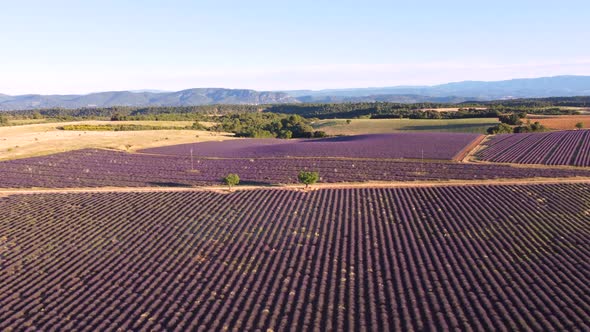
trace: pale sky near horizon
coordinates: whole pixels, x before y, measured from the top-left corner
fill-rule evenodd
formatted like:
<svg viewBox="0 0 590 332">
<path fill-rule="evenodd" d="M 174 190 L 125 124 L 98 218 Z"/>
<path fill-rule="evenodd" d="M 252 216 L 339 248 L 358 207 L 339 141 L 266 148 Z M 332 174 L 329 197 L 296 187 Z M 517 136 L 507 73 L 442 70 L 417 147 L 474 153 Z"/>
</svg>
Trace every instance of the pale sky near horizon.
<svg viewBox="0 0 590 332">
<path fill-rule="evenodd" d="M 348 88 L 403 85 L 427 85 L 466 80 L 494 80 L 561 75 L 590 75 L 590 29 L 587 22 L 590 5 L 589 1 L 451 1 L 347 1 L 300 0 L 296 1 L 186 1 L 116 0 L 40 1 L 0 1 L 0 93 L 9 94 L 39 93 L 86 93 L 100 91 L 147 89 L 176 90 L 199 87 L 247 88 L 261 90 Z"/>
</svg>

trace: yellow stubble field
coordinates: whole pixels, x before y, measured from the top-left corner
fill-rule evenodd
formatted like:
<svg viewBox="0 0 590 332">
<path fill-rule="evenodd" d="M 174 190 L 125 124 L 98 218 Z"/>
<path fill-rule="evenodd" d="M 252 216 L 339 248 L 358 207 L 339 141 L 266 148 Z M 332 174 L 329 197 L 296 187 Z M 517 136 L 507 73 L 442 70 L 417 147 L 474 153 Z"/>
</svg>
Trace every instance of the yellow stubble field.
<svg viewBox="0 0 590 332">
<path fill-rule="evenodd" d="M 206 141 L 234 139 L 230 134 L 191 130 L 159 130 L 137 131 L 68 131 L 56 129 L 60 126 L 86 124 L 90 125 L 113 124 L 109 121 L 78 121 L 77 122 L 45 123 L 0 127 L 0 160 L 29 157 L 87 148 L 105 148 L 129 151 L 166 145 L 180 144 Z M 194 123 L 190 121 L 118 121 L 117 124 L 129 124 L 171 126 L 183 127 Z"/>
</svg>

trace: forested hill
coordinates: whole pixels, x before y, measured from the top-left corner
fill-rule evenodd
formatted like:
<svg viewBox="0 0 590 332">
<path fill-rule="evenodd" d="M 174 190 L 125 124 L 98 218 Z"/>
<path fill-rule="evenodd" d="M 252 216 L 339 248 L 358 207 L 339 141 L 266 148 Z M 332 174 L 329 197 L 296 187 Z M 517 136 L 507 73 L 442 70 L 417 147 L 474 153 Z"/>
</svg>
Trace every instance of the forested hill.
<svg viewBox="0 0 590 332">
<path fill-rule="evenodd" d="M 480 103 L 495 100 L 510 100 L 518 98 L 529 98 L 585 96 L 590 95 L 590 76 L 558 76 L 554 77 L 527 79 L 519 79 L 491 82 L 466 81 L 432 86 L 409 86 L 374 88 L 329 90 L 261 91 L 238 89 L 204 88 L 183 90 L 175 92 L 141 91 L 126 91 L 102 92 L 83 95 L 27 95 L 11 96 L 0 93 L 0 111 L 17 110 L 59 108 L 75 109 L 80 108 L 99 108 L 120 106 L 133 107 L 189 106 L 212 105 L 267 105 L 300 104 L 371 103 L 379 102 L 388 103 L 442 103 L 455 104 L 469 102 L 476 102 Z"/>
<path fill-rule="evenodd" d="M 335 89 L 314 91 L 310 90 L 284 91 L 301 101 L 321 103 L 328 102 L 374 102 L 378 101 L 414 103 L 421 102 L 437 102 L 460 103 L 468 100 L 485 101 L 504 99 L 527 98 L 539 98 L 565 96 L 565 97 L 590 95 L 590 76 L 577 76 L 570 75 L 562 76 L 505 80 L 488 82 L 482 81 L 463 81 L 430 86 L 409 86 L 387 87 L 355 89 Z"/>
<path fill-rule="evenodd" d="M 248 104 L 252 105 L 265 104 L 298 103 L 298 100 L 282 92 L 259 91 L 239 89 L 202 88 L 204 89 L 191 89 L 174 92 L 152 92 L 146 91 L 142 92 L 120 91 L 95 93 L 84 95 L 24 95 L 16 96 L 0 95 L 0 110 L 16 110 L 33 109 L 64 108 L 73 109 L 77 108 L 125 106 L 134 107 L 159 106 L 182 106 L 224 104 Z"/>
</svg>

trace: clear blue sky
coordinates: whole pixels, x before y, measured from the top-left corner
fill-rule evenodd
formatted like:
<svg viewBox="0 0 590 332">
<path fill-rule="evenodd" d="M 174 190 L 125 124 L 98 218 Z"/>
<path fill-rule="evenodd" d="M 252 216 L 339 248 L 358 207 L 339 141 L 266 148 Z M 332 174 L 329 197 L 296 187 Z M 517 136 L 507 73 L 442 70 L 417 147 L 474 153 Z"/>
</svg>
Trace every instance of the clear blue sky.
<svg viewBox="0 0 590 332">
<path fill-rule="evenodd" d="M 590 29 L 588 25 L 589 1 L 347 1 L 278 1 L 134 1 L 130 0 L 72 1 L 34 1 L 20 0 L 3 2 L 0 12 L 0 93 L 81 93 L 109 90 L 144 89 L 176 90 L 195 87 L 251 88 L 260 90 L 307 89 L 429 84 L 465 80 L 487 80 L 567 74 L 590 75 Z"/>
</svg>

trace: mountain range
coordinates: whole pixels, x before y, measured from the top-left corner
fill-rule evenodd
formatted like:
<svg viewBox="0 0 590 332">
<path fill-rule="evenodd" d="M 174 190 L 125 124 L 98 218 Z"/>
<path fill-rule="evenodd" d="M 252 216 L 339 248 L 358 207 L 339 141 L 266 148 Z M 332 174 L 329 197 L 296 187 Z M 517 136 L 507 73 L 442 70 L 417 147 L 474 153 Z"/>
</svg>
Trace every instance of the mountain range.
<svg viewBox="0 0 590 332">
<path fill-rule="evenodd" d="M 71 108 L 125 106 L 184 106 L 218 104 L 264 104 L 309 103 L 371 102 L 380 101 L 407 103 L 424 102 L 457 103 L 468 101 L 485 101 L 502 99 L 580 96 L 590 95 L 590 76 L 555 76 L 529 79 L 516 79 L 490 82 L 478 81 L 467 81 L 428 86 L 405 86 L 341 89 L 274 91 L 259 91 L 243 89 L 201 88 L 170 92 L 154 90 L 121 91 L 101 92 L 82 95 L 42 95 L 34 94 L 11 96 L 0 93 L 0 110 L 13 110 L 51 108 Z"/>
</svg>

